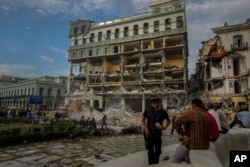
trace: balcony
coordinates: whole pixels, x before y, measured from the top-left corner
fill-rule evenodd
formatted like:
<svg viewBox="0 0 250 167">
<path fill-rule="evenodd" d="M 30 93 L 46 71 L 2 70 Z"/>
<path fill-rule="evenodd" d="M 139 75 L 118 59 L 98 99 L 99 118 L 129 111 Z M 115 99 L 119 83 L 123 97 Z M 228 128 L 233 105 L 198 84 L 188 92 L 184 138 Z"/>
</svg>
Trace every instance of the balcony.
<svg viewBox="0 0 250 167">
<path fill-rule="evenodd" d="M 242 50 L 247 50 L 248 48 L 248 42 L 244 42 L 246 43 L 231 44 L 231 48 L 233 51 Z"/>
</svg>

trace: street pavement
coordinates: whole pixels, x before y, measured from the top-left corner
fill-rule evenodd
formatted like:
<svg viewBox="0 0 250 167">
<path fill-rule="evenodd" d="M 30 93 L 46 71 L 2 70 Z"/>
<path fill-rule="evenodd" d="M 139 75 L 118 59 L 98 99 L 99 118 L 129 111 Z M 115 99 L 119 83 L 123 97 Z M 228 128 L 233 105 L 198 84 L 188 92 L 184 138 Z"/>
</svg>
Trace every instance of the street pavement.
<svg viewBox="0 0 250 167">
<path fill-rule="evenodd" d="M 109 163 L 116 159 L 130 155 L 133 155 L 139 152 L 143 152 L 144 153 L 137 156 L 139 162 L 141 157 L 144 161 L 147 156 L 145 148 L 143 135 L 138 134 L 136 135 L 130 135 L 106 137 L 92 137 L 77 139 L 69 139 L 35 143 L 26 143 L 16 146 L 0 148 L 0 167 L 84 167 L 101 166 Z M 175 132 L 172 136 L 169 130 L 165 130 L 167 131 L 163 131 L 162 142 L 162 147 L 172 144 L 178 143 L 177 138 L 178 136 Z M 164 151 L 161 157 L 161 162 L 165 156 Z M 119 164 L 116 165 L 119 167 Z"/>
</svg>

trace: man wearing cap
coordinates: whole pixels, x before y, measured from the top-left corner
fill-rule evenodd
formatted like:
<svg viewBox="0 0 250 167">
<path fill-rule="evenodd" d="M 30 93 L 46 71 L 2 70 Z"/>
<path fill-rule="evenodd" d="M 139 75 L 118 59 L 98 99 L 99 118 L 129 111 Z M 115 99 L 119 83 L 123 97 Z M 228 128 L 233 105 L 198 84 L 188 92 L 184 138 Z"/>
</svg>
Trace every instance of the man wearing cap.
<svg viewBox="0 0 250 167">
<path fill-rule="evenodd" d="M 171 122 L 168 115 L 167 111 L 162 108 L 159 104 L 160 100 L 158 96 L 152 96 L 150 99 L 150 108 L 146 109 L 143 114 L 142 119 L 142 123 L 144 130 L 144 132 L 148 140 L 148 164 L 157 164 L 159 163 L 159 159 L 161 152 L 162 141 L 161 138 L 162 134 L 162 130 L 166 130 L 168 126 L 169 126 Z M 166 121 L 165 125 L 163 125 L 164 120 L 166 120 Z M 147 124 L 146 122 L 147 119 Z"/>
<path fill-rule="evenodd" d="M 180 135 L 180 139 L 181 143 L 177 146 L 176 150 L 174 153 L 172 160 L 173 163 L 180 163 L 183 161 L 187 162 L 185 163 L 190 163 L 189 156 L 189 150 L 192 149 L 208 149 L 210 141 L 210 137 L 211 125 L 209 118 L 205 113 L 204 110 L 203 103 L 200 99 L 196 98 L 192 100 L 192 109 L 183 113 L 178 117 L 176 118 L 175 122 L 175 126 L 176 130 Z"/>
</svg>

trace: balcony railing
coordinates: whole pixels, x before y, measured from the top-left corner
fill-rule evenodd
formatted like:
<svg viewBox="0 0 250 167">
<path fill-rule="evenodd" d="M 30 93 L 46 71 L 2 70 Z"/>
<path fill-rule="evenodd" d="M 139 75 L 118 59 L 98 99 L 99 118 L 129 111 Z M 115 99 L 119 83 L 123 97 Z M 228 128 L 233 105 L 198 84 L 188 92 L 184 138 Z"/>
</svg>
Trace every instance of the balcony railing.
<svg viewBox="0 0 250 167">
<path fill-rule="evenodd" d="M 231 49 L 234 50 L 244 50 L 248 49 L 248 42 L 244 42 L 246 43 L 238 44 L 234 44 L 236 45 L 231 44 Z"/>
</svg>

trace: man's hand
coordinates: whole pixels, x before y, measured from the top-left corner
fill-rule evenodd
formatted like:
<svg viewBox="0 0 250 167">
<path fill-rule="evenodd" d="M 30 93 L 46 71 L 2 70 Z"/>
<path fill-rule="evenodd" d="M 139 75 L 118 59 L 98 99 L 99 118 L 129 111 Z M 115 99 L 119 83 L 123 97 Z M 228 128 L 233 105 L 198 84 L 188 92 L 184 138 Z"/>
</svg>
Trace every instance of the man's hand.
<svg viewBox="0 0 250 167">
<path fill-rule="evenodd" d="M 149 136 L 150 133 L 147 127 L 146 129 L 145 127 L 144 132 L 146 136 Z"/>
<path fill-rule="evenodd" d="M 183 141 L 182 139 L 183 143 L 190 143 L 191 138 L 190 138 L 185 135 L 183 136 L 182 137 Z"/>
</svg>

